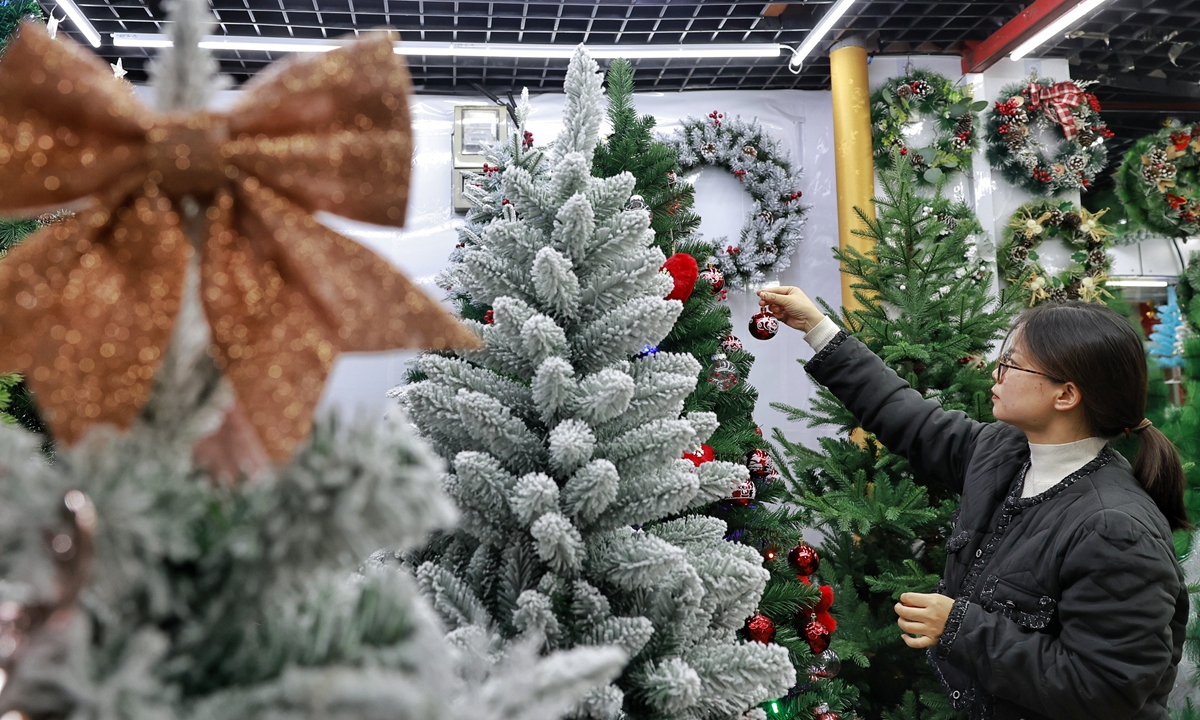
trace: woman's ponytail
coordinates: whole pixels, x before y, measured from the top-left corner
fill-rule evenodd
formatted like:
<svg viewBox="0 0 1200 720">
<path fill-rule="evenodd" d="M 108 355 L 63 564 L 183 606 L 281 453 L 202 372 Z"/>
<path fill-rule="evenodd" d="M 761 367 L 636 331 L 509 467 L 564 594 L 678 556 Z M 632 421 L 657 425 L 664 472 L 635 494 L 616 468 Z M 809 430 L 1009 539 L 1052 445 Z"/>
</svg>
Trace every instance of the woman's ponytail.
<svg viewBox="0 0 1200 720">
<path fill-rule="evenodd" d="M 1141 337 L 1124 317 L 1104 305 L 1072 301 L 1063 303 L 1045 303 L 1023 313 L 1017 324 L 1025 351 L 1034 358 L 1048 376 L 1071 380 L 1079 387 L 1084 417 L 1093 433 L 1107 439 L 1137 431 L 1140 442 L 1133 470 L 1137 480 L 1152 498 L 1173 529 L 1192 528 L 1184 505 L 1185 475 L 1178 451 L 1164 434 L 1144 419 L 1148 382 L 1147 364 Z"/>
<path fill-rule="evenodd" d="M 1172 529 L 1192 529 L 1184 503 L 1184 491 L 1186 487 L 1186 478 L 1180 457 L 1175 446 L 1158 428 L 1148 424 L 1139 432 L 1139 445 L 1133 469 L 1135 477 L 1151 497 L 1167 519 Z"/>
</svg>

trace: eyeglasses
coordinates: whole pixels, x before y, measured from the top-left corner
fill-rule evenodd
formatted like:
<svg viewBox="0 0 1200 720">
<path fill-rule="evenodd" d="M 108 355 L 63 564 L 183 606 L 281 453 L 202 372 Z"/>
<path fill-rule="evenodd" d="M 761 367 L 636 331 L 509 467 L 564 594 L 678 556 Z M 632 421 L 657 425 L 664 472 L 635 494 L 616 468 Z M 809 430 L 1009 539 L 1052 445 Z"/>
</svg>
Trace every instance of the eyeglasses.
<svg viewBox="0 0 1200 720">
<path fill-rule="evenodd" d="M 1008 369 L 1016 370 L 1045 377 L 1055 383 L 1064 383 L 1066 382 L 1042 372 L 1018 366 L 1009 362 L 1011 359 L 1011 353 L 1006 353 L 997 361 L 997 382 L 1002 383 Z"/>
</svg>

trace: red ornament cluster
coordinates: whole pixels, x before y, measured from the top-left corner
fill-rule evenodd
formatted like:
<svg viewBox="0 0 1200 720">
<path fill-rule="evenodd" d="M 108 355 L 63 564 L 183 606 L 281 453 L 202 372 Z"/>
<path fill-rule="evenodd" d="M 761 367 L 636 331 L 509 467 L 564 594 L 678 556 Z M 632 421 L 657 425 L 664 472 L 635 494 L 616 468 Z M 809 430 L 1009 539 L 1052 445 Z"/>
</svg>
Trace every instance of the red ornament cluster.
<svg viewBox="0 0 1200 720">
<path fill-rule="evenodd" d="M 739 181 L 744 181 L 747 174 L 746 170 L 742 169 L 736 169 L 733 174 L 737 177 Z"/>
<path fill-rule="evenodd" d="M 528 149 L 532 147 L 534 143 L 534 136 L 530 131 L 526 130 L 523 135 L 522 144 L 523 149 Z"/>
<path fill-rule="evenodd" d="M 712 121 L 715 127 L 721 127 L 721 120 L 724 116 L 723 114 L 715 110 L 708 115 L 708 116 Z"/>
<path fill-rule="evenodd" d="M 487 324 L 494 324 L 494 310 L 489 308 L 484 315 L 484 322 Z"/>
<path fill-rule="evenodd" d="M 485 162 L 482 168 L 482 172 L 490 177 L 495 175 L 500 169 L 499 165 L 495 166 L 491 165 Z"/>
</svg>

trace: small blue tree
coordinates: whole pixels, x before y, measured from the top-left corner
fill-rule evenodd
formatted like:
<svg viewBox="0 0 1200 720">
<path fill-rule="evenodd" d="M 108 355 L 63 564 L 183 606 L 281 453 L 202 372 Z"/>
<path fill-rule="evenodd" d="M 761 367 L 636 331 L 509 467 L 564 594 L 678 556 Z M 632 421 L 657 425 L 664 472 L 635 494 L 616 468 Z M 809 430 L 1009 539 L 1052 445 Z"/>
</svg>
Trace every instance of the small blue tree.
<svg viewBox="0 0 1200 720">
<path fill-rule="evenodd" d="M 1183 343 L 1186 330 L 1177 300 L 1175 287 L 1171 286 L 1168 290 L 1168 300 L 1166 304 L 1158 307 L 1160 321 L 1154 327 L 1149 337 L 1150 344 L 1148 352 L 1162 368 L 1183 367 L 1186 363 L 1183 348 Z"/>
</svg>

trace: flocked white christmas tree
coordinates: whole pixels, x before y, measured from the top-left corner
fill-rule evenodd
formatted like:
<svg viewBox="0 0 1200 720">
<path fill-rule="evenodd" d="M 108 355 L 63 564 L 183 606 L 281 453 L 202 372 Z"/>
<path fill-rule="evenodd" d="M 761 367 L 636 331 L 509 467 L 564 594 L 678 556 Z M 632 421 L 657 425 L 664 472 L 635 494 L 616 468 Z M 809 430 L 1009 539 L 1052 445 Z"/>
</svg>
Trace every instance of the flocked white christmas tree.
<svg viewBox="0 0 1200 720">
<path fill-rule="evenodd" d="M 432 529 L 451 527 L 458 513 L 439 486 L 444 464 L 399 419 L 380 425 L 343 426 L 333 420 L 319 421 L 308 444 L 286 465 L 268 467 L 249 484 L 219 485 L 192 461 L 199 442 L 219 426 L 233 398 L 208 353 L 209 327 L 201 312 L 195 269 L 150 401 L 127 434 L 101 427 L 48 463 L 40 451 L 41 438 L 14 427 L 0 425 L 0 709 L 40 720 L 210 720 L 285 718 L 292 720 L 555 720 L 594 687 L 603 686 L 622 668 L 626 656 L 617 648 L 593 648 L 542 658 L 535 642 L 506 647 L 503 653 L 463 635 L 453 647 L 407 571 L 376 550 L 417 546 Z M 206 0 L 178 0 L 169 26 L 176 46 L 154 70 L 161 110 L 194 110 L 202 106 L 212 86 L 214 63 L 195 46 L 210 21 Z"/>
<path fill-rule="evenodd" d="M 686 513 L 725 496 L 748 474 L 745 466 L 715 461 L 697 467 L 680 456 L 707 438 L 717 424 L 714 414 L 680 415 L 700 369 L 690 355 L 638 352 L 659 343 L 681 312 L 681 303 L 662 299 L 672 289 L 644 209 L 626 208 L 635 182 L 628 173 L 607 179 L 591 178 L 591 163 L 603 114 L 601 76 L 582 47 L 569 64 L 562 132 L 548 158 L 548 173 L 537 177 L 516 163 L 502 172 L 503 213 L 484 227 L 451 272 L 475 306 L 491 308 L 490 321 L 473 323 L 485 344 L 480 351 L 426 355 L 419 362 L 420 380 L 396 391 L 420 430 L 452 465 L 444 483 L 463 516 L 460 528 L 408 558 L 419 565 L 418 580 L 456 637 L 488 637 L 499 649 L 528 637 L 542 639 L 545 651 L 615 642 L 633 659 L 615 684 L 591 694 L 575 710 L 578 717 L 609 720 L 620 718 L 737 718 L 758 703 L 783 694 L 796 680 L 785 648 L 738 640 L 737 631 L 755 610 L 768 576 L 755 549 L 725 540 L 724 521 Z M 765 717 L 757 708 L 747 717 Z"/>
</svg>

